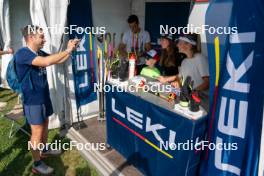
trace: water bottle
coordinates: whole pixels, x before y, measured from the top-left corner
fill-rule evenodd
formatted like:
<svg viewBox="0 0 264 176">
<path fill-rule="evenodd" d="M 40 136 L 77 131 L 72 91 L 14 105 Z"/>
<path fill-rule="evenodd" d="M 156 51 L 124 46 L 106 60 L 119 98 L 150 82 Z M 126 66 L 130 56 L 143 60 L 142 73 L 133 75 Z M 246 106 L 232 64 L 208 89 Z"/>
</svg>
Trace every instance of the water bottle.
<svg viewBox="0 0 264 176">
<path fill-rule="evenodd" d="M 136 60 L 136 55 L 133 53 L 131 53 L 129 57 L 129 79 L 133 78 L 135 76 L 135 72 Z"/>
</svg>

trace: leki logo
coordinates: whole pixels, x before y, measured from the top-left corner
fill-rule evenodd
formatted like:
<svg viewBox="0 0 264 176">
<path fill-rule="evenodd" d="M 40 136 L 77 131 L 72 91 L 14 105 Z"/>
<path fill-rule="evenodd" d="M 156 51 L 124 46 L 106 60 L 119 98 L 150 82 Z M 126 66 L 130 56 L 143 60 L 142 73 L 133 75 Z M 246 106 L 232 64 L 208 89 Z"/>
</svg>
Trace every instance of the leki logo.
<svg viewBox="0 0 264 176">
<path fill-rule="evenodd" d="M 213 112 L 210 124 L 209 131 L 209 141 L 212 131 L 212 125 L 214 117 L 217 104 L 220 104 L 219 111 L 219 119 L 216 125 L 218 131 L 223 134 L 216 136 L 216 144 L 223 143 L 224 139 L 232 136 L 238 139 L 244 139 L 246 135 L 246 131 L 248 110 L 248 101 L 244 98 L 240 97 L 247 97 L 250 92 L 250 84 L 249 80 L 241 80 L 247 73 L 253 65 L 254 51 L 255 50 L 251 50 L 249 54 L 246 58 L 242 58 L 236 55 L 231 55 L 232 52 L 232 48 L 227 52 L 226 59 L 226 70 L 230 78 L 225 82 L 221 88 L 221 92 L 225 92 L 219 97 L 219 103 L 216 103 L 216 99 L 215 99 L 213 108 Z M 224 162 L 224 155 L 222 150 L 215 150 L 215 156 L 214 163 L 216 168 L 220 170 L 227 171 L 234 174 L 239 175 L 241 174 L 241 169 L 237 166 L 232 163 L 232 157 L 236 157 L 236 155 L 230 155 L 229 160 Z M 229 44 L 243 45 L 255 42 L 256 32 L 248 32 L 235 34 L 229 36 Z M 220 71 L 219 66 L 220 54 L 219 39 L 215 38 L 216 62 L 215 96 L 217 95 L 219 78 Z M 237 63 L 238 60 L 243 62 L 235 68 L 235 60 Z M 231 97 L 230 95 L 235 93 L 240 96 Z M 228 115 L 228 121 L 225 120 Z"/>
<path fill-rule="evenodd" d="M 169 137 L 167 141 L 169 141 L 169 143 L 175 143 L 176 133 L 176 132 L 170 129 L 169 129 L 161 124 L 155 123 L 157 124 L 152 124 L 151 122 L 151 118 L 149 117 L 144 118 L 143 114 L 127 106 L 126 107 L 126 112 L 122 112 L 116 108 L 116 101 L 113 97 L 112 100 L 112 110 L 115 114 L 124 119 L 127 119 L 127 121 L 135 126 L 141 130 L 143 130 L 148 133 L 152 133 L 159 143 L 165 143 L 165 141 L 160 135 L 159 133 L 167 131 L 169 133 Z M 174 157 L 162 150 L 143 136 L 138 133 L 127 126 L 116 118 L 112 117 L 114 121 L 126 128 L 132 133 L 141 139 L 152 147 L 159 151 L 165 155 L 170 158 Z"/>
</svg>

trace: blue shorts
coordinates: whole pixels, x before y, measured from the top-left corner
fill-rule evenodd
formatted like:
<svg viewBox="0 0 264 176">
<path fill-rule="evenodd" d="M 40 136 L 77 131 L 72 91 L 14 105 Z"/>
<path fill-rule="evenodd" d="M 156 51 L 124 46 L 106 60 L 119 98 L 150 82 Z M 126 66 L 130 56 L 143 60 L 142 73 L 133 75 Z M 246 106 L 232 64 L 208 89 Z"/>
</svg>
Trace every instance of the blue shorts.
<svg viewBox="0 0 264 176">
<path fill-rule="evenodd" d="M 53 109 L 51 104 L 49 103 L 45 104 L 39 105 L 24 105 L 24 113 L 29 124 L 34 125 L 39 125 L 43 124 L 48 117 L 53 114 Z"/>
</svg>

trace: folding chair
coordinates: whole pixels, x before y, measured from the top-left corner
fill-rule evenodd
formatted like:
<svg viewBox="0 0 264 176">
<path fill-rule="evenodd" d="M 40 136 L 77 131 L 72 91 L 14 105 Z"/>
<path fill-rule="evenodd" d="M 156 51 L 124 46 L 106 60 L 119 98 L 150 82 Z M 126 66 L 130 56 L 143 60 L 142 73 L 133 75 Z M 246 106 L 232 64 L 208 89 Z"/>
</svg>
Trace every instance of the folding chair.
<svg viewBox="0 0 264 176">
<path fill-rule="evenodd" d="M 29 132 L 27 132 L 24 128 L 23 130 L 23 126 L 27 125 L 26 124 L 26 121 L 22 122 L 24 123 L 19 122 L 19 120 L 24 118 L 23 112 L 23 108 L 22 105 L 15 105 L 15 106 L 11 112 L 3 116 L 1 116 L 8 120 L 12 123 L 11 126 L 9 133 L 9 138 L 11 138 L 20 130 L 24 133 L 29 136 L 31 136 Z"/>
</svg>

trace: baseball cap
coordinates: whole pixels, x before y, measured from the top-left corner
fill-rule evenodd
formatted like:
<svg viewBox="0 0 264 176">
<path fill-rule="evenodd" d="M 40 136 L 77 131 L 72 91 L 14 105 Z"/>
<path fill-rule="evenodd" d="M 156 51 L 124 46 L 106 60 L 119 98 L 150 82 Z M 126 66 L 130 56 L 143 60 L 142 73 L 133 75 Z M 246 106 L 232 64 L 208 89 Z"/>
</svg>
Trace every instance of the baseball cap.
<svg viewBox="0 0 264 176">
<path fill-rule="evenodd" d="M 146 54 L 146 58 L 148 59 L 153 58 L 155 60 L 159 60 L 159 57 L 157 51 L 153 49 L 149 50 Z"/>
</svg>

